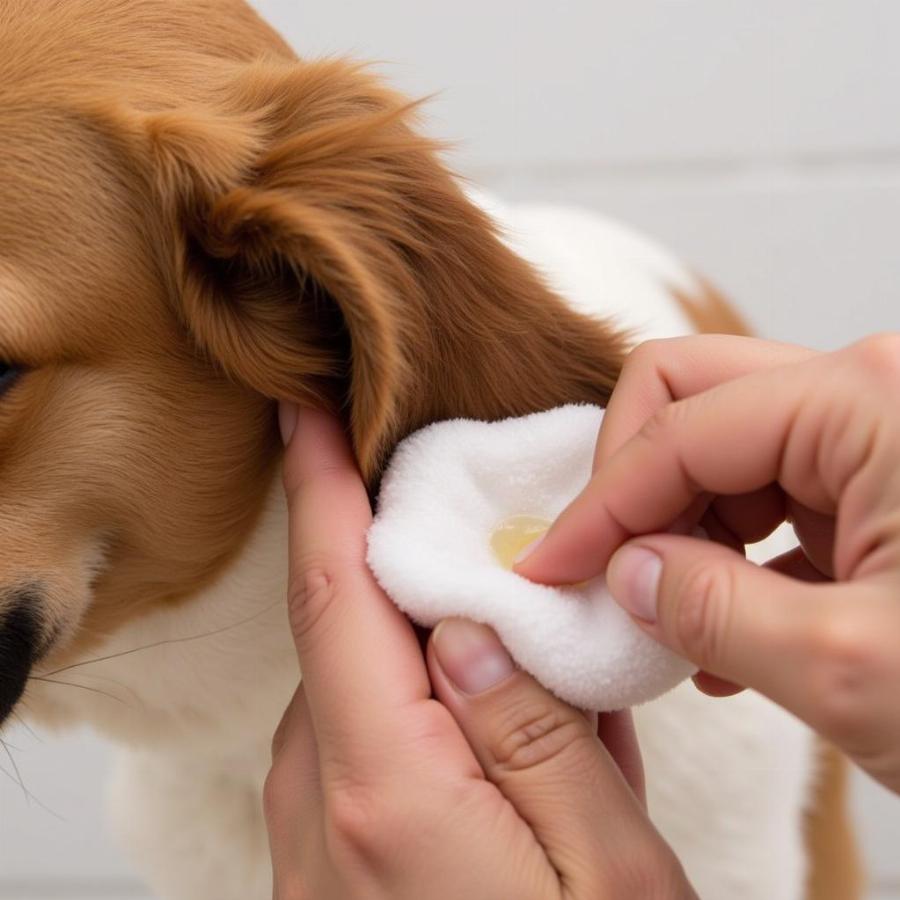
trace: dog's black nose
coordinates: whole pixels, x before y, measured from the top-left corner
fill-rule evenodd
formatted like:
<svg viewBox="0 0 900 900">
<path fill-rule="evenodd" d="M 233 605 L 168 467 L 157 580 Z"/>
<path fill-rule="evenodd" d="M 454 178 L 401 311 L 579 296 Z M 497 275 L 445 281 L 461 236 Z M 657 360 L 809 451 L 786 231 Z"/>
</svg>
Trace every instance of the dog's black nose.
<svg viewBox="0 0 900 900">
<path fill-rule="evenodd" d="M 7 718 L 24 691 L 30 670 L 37 656 L 41 637 L 39 601 L 33 590 L 15 592 L 0 602 L 0 725 Z"/>
</svg>

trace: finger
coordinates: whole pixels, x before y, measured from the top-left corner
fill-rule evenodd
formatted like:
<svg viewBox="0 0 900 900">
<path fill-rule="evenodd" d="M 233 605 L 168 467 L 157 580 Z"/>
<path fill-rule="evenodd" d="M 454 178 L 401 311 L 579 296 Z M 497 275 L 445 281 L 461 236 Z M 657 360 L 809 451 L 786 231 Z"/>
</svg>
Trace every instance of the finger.
<svg viewBox="0 0 900 900">
<path fill-rule="evenodd" d="M 790 521 L 805 553 L 804 560 L 812 562 L 822 577 L 814 579 L 833 578 L 833 558 L 835 534 L 835 517 L 816 512 L 786 496 L 778 485 L 769 485 L 762 489 L 748 494 L 736 496 L 719 496 L 712 502 L 711 509 L 721 524 L 743 544 L 755 543 L 763 540 L 785 521 Z M 813 580 L 805 576 L 803 580 Z M 710 530 L 710 536 L 716 539 Z"/>
<path fill-rule="evenodd" d="M 435 694 L 455 718 L 490 781 L 496 785 L 530 827 L 559 872 L 565 877 L 573 860 L 594 860 L 598 871 L 604 871 L 604 859 L 616 864 L 618 855 L 658 840 L 639 802 L 614 760 L 581 714 L 546 691 L 526 673 L 517 670 L 493 631 L 488 627 L 453 618 L 438 625 L 428 647 L 428 662 Z"/>
<path fill-rule="evenodd" d="M 784 553 L 765 563 L 765 568 L 798 580 L 816 583 L 826 582 L 830 580 L 826 575 L 812 564 L 801 547 L 797 547 Z"/>
<path fill-rule="evenodd" d="M 303 683 L 296 690 L 281 719 L 272 738 L 271 753 L 273 763 L 284 756 L 294 762 L 309 769 L 315 774 L 317 767 L 317 757 L 315 735 Z"/>
<path fill-rule="evenodd" d="M 771 569 L 755 566 L 729 550 L 688 538 L 654 534 L 628 543 L 613 556 L 607 574 L 609 588 L 616 600 L 635 616 L 635 621 L 656 639 L 711 674 L 740 685 L 756 689 L 816 728 L 820 726 L 823 703 L 822 679 L 829 666 L 823 628 L 833 630 L 839 614 L 846 630 L 859 631 L 847 614 L 844 585 L 815 584 L 794 580 Z M 862 603 L 867 589 L 854 584 L 854 593 Z M 856 607 L 857 624 L 862 617 Z"/>
<path fill-rule="evenodd" d="M 711 697 L 724 697 L 733 696 L 743 691 L 743 687 L 725 679 L 720 678 L 704 671 L 701 671 L 691 677 L 697 689 Z"/>
<path fill-rule="evenodd" d="M 293 868 L 304 834 L 312 823 L 318 820 L 317 812 L 321 807 L 321 787 L 319 778 L 317 750 L 309 708 L 301 686 L 294 695 L 273 738 L 272 756 L 273 760 L 263 791 L 263 807 L 268 833 L 274 871 L 288 871 Z"/>
<path fill-rule="evenodd" d="M 730 335 L 696 335 L 644 342 L 634 349 L 627 359 L 605 414 L 595 453 L 594 469 L 609 458 L 638 431 L 651 416 L 670 403 L 702 392 L 719 384 L 765 369 L 797 362 L 813 356 L 816 352 L 799 346 Z"/>
<path fill-rule="evenodd" d="M 786 499 L 783 491 L 778 485 L 770 484 L 758 490 L 743 494 L 718 496 L 712 502 L 711 507 L 720 522 L 743 544 L 751 544 L 764 540 L 786 520 Z"/>
<path fill-rule="evenodd" d="M 834 578 L 834 552 L 836 525 L 835 516 L 822 514 L 795 501 L 788 499 L 787 509 L 797 537 L 806 557 L 817 570 L 828 578 Z"/>
<path fill-rule="evenodd" d="M 383 765 L 392 714 L 411 701 L 430 697 L 430 684 L 413 628 L 376 584 L 366 565 L 366 533 L 372 518 L 369 502 L 348 443 L 337 421 L 322 412 L 302 410 L 286 453 L 284 475 L 289 504 L 290 576 L 289 603 L 291 624 L 303 671 L 306 695 L 315 728 L 323 767 L 333 757 L 356 772 Z"/>
<path fill-rule="evenodd" d="M 679 534 L 685 534 L 710 540 L 728 547 L 744 555 L 745 551 L 744 542 L 739 538 L 721 521 L 714 507 L 710 505 L 709 509 L 704 514 L 697 524 L 688 531 L 670 531 L 666 533 Z"/>
<path fill-rule="evenodd" d="M 819 358 L 791 367 L 789 379 L 781 369 L 769 370 L 727 383 L 669 406 L 651 420 L 598 470 L 585 490 L 565 510 L 531 554 L 516 566 L 517 572 L 533 580 L 548 583 L 580 582 L 603 572 L 613 550 L 631 536 L 664 530 L 702 494 L 749 494 L 781 479 L 791 482 L 791 494 L 814 509 L 832 502 L 808 459 L 790 458 L 791 472 L 783 473 L 786 444 L 795 420 L 802 414 L 819 420 L 823 407 L 812 402 L 821 394 L 822 375 L 813 368 Z"/>
<path fill-rule="evenodd" d="M 596 733 L 611 757 L 616 763 L 625 779 L 644 809 L 647 807 L 646 796 L 646 788 L 643 764 L 631 710 L 620 710 L 614 712 L 600 714 L 597 722 Z"/>
</svg>

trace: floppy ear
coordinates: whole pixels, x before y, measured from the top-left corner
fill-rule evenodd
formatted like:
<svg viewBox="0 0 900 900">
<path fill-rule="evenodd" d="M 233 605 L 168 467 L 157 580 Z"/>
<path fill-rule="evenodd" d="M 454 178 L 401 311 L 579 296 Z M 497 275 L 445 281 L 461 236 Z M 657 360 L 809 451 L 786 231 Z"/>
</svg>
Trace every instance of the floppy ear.
<svg viewBox="0 0 900 900">
<path fill-rule="evenodd" d="M 177 229 L 175 275 L 185 321 L 207 352 L 231 374 L 269 397 L 346 408 L 359 462 L 366 478 L 376 477 L 387 450 L 405 433 L 433 419 L 460 416 L 491 418 L 520 414 L 570 401 L 605 402 L 618 373 L 624 343 L 611 329 L 573 313 L 543 285 L 534 271 L 500 242 L 489 219 L 470 202 L 439 160 L 437 146 L 412 128 L 414 105 L 382 86 L 361 67 L 339 61 L 284 63 L 267 61 L 244 68 L 210 108 L 150 113 L 143 124 L 152 151 L 156 185 Z"/>
</svg>

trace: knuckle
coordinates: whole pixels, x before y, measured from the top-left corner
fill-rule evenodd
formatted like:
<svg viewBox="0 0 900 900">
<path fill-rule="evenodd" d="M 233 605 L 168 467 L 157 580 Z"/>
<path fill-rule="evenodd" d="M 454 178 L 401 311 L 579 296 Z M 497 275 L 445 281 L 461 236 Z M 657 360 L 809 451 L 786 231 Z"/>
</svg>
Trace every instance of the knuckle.
<svg viewBox="0 0 900 900">
<path fill-rule="evenodd" d="M 329 791 L 325 807 L 326 818 L 329 834 L 342 846 L 364 851 L 368 853 L 374 841 L 374 835 L 379 832 L 379 821 L 381 814 L 376 808 L 372 795 L 360 786 L 343 786 Z"/>
<path fill-rule="evenodd" d="M 639 897 L 648 900 L 671 900 L 683 896 L 684 876 L 680 866 L 673 854 L 669 852 L 657 842 L 646 839 L 634 843 L 620 862 L 620 876 L 615 892 L 611 892 L 609 896 L 626 897 Z"/>
<path fill-rule="evenodd" d="M 292 574 L 288 589 L 288 607 L 290 628 L 296 642 L 301 645 L 307 641 L 310 634 L 316 631 L 322 619 L 327 616 L 337 601 L 338 593 L 338 581 L 333 567 L 319 561 L 312 561 L 298 566 L 296 574 Z"/>
<path fill-rule="evenodd" d="M 593 734 L 589 731 L 586 720 L 574 711 L 548 698 L 536 706 L 533 701 L 514 706 L 499 729 L 498 737 L 492 750 L 493 763 L 499 772 L 512 773 L 535 769 L 553 763 L 558 763 L 567 755 L 577 757 L 576 751 L 584 744 L 593 742 Z"/>
<path fill-rule="evenodd" d="M 644 423 L 638 433 L 641 438 L 655 444 L 659 442 L 680 429 L 685 422 L 689 413 L 689 407 L 686 401 L 675 401 L 665 405 L 653 413 Z"/>
<path fill-rule="evenodd" d="M 821 617 L 817 625 L 813 627 L 808 638 L 813 675 L 812 696 L 816 697 L 817 717 L 816 727 L 831 738 L 845 744 L 855 741 L 866 727 L 870 714 L 870 705 L 866 700 L 871 684 L 881 680 L 873 670 L 878 664 L 878 657 L 872 650 L 882 642 L 877 635 L 872 635 L 845 618 L 832 613 Z"/>
<path fill-rule="evenodd" d="M 414 720 L 406 726 L 411 739 L 420 752 L 426 755 L 431 751 L 439 752 L 446 747 L 448 735 L 458 733 L 459 727 L 449 710 L 438 701 L 432 699 L 423 707 L 417 709 Z"/>
<path fill-rule="evenodd" d="M 607 898 L 635 897 L 644 900 L 673 900 L 684 897 L 686 877 L 680 863 L 675 855 L 652 829 L 626 828 L 611 841 L 602 871 L 593 870 L 592 875 L 597 888 L 596 896 Z"/>
<path fill-rule="evenodd" d="M 853 348 L 855 356 L 878 381 L 894 385 L 900 382 L 900 333 L 883 333 L 868 337 L 858 342 Z"/>
<path fill-rule="evenodd" d="M 615 874 L 615 885 L 610 885 L 609 897 L 641 897 L 647 900 L 666 900 L 680 896 L 678 889 L 684 885 L 681 875 L 680 866 L 675 862 L 667 858 L 668 854 L 661 853 L 659 847 L 649 841 L 644 841 L 631 849 L 620 859 Z"/>
<path fill-rule="evenodd" d="M 388 801 L 388 791 L 357 784 L 347 784 L 329 790 L 325 803 L 326 836 L 337 858 L 349 858 L 364 861 L 371 866 L 380 868 L 397 855 L 405 833 L 414 833 L 413 817 L 403 804 Z"/>
<path fill-rule="evenodd" d="M 686 654 L 701 667 L 715 670 L 724 657 L 726 640 L 729 629 L 735 593 L 733 569 L 726 565 L 711 565 L 707 560 L 695 564 L 687 570 L 676 587 L 677 602 L 674 617 L 675 636 Z"/>
<path fill-rule="evenodd" d="M 282 463 L 282 476 L 285 489 L 290 505 L 303 503 L 310 488 L 318 484 L 327 484 L 333 479 L 340 479 L 346 476 L 348 472 L 347 465 L 341 460 L 318 460 L 311 470 L 309 460 L 299 454 L 287 452 Z"/>
<path fill-rule="evenodd" d="M 627 356 L 622 371 L 642 371 L 657 366 L 659 361 L 667 355 L 667 351 L 671 343 L 671 339 L 659 338 L 646 340 L 637 345 Z"/>
</svg>

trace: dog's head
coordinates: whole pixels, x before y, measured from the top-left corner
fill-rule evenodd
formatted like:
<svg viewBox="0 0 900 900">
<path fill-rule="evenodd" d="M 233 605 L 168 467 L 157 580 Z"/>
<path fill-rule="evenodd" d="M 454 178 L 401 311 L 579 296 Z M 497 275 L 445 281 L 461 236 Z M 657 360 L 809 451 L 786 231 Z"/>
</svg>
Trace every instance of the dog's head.
<svg viewBox="0 0 900 900">
<path fill-rule="evenodd" d="M 461 415 L 494 419 L 576 400 L 605 402 L 624 350 L 620 336 L 571 312 L 549 292 L 530 268 L 501 244 L 485 216 L 468 201 L 430 143 L 415 131 L 412 107 L 362 69 L 340 61 L 298 62 L 276 35 L 240 2 L 146 0 L 140 4 L 76 0 L 35 9 L 32 0 L 0 0 L 0 507 L 0 721 L 10 712 L 38 659 L 57 665 L 145 609 L 187 601 L 238 552 L 254 523 L 279 458 L 273 400 L 327 405 L 344 412 L 363 474 L 373 484 L 386 454 L 403 433 L 435 419 Z"/>
</svg>

